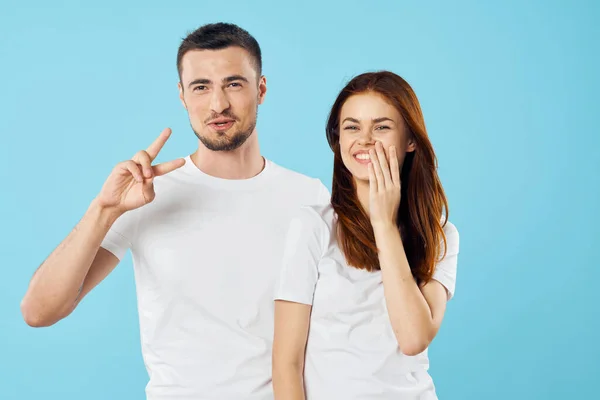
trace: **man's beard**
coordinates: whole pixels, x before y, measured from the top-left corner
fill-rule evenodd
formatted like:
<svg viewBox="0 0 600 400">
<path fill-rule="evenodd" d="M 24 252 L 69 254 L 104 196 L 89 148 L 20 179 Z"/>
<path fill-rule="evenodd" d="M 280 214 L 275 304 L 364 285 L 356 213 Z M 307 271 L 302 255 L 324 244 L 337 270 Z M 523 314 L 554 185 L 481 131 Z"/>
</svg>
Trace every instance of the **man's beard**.
<svg viewBox="0 0 600 400">
<path fill-rule="evenodd" d="M 209 137 L 201 135 L 191 127 L 198 138 L 209 150 L 216 151 L 231 151 L 236 149 L 242 145 L 251 135 L 255 128 L 255 123 L 252 123 L 247 129 L 238 131 L 232 136 L 229 137 L 224 134 L 217 138 L 209 138 Z"/>
<path fill-rule="evenodd" d="M 215 138 L 211 138 L 206 136 L 203 136 L 196 131 L 192 125 L 192 129 L 198 138 L 204 145 L 207 148 L 212 151 L 231 151 L 236 149 L 246 142 L 246 141 L 252 134 L 256 126 L 258 107 L 257 108 L 255 118 L 247 128 L 236 132 L 231 137 L 224 133 Z M 231 115 L 224 113 L 223 116 L 228 117 L 232 117 L 237 123 L 238 119 Z"/>
</svg>

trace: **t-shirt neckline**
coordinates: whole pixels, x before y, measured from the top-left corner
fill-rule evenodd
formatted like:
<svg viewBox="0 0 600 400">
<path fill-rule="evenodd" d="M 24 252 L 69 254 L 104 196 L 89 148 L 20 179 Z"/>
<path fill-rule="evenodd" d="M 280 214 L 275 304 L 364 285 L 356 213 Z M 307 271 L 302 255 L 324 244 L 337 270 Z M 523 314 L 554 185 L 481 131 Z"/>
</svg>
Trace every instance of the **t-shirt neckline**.
<svg viewBox="0 0 600 400">
<path fill-rule="evenodd" d="M 217 188 L 223 189 L 238 190 L 254 188 L 263 183 L 271 174 L 272 166 L 272 162 L 263 156 L 264 166 L 262 170 L 255 176 L 245 179 L 228 179 L 216 177 L 208 174 L 203 171 L 195 165 L 191 158 L 191 154 L 185 157 L 185 165 L 181 168 L 186 174 L 196 182 L 208 185 Z"/>
</svg>

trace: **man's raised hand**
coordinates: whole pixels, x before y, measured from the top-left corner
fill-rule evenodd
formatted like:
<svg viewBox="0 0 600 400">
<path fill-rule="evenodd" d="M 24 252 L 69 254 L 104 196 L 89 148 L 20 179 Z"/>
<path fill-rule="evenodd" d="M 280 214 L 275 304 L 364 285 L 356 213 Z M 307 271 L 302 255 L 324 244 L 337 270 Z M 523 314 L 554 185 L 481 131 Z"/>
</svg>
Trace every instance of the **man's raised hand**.
<svg viewBox="0 0 600 400">
<path fill-rule="evenodd" d="M 184 165 L 186 161 L 181 158 L 155 165 L 151 164 L 156 158 L 171 134 L 171 129 L 165 128 L 159 136 L 146 150 L 142 150 L 135 154 L 132 159 L 117 164 L 105 182 L 97 198 L 97 202 L 101 207 L 114 210 L 120 214 L 140 207 L 153 201 L 155 196 L 153 183 L 154 177 L 164 175 Z"/>
</svg>

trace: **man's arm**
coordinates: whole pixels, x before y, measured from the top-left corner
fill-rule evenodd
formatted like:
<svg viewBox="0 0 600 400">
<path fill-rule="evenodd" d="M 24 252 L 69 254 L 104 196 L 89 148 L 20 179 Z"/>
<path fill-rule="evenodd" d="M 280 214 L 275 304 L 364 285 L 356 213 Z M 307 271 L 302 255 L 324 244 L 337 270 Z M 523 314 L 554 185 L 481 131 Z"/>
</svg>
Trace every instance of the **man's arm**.
<svg viewBox="0 0 600 400">
<path fill-rule="evenodd" d="M 21 304 L 21 309 L 24 319 L 28 325 L 35 327 L 43 327 L 52 325 L 69 315 L 85 295 L 98 284 L 115 268 L 119 261 L 117 257 L 99 246 L 117 217 L 113 211 L 102 207 L 95 200 L 90 206 L 85 215 L 73 230 L 42 264 L 34 274 Z"/>
<path fill-rule="evenodd" d="M 140 151 L 130 160 L 118 163 L 105 182 L 99 195 L 91 204 L 84 216 L 74 229 L 40 266 L 34 275 L 21 304 L 22 314 L 27 324 L 36 327 L 51 326 L 71 313 L 84 296 L 97 285 L 115 268 L 119 261 L 117 257 L 100 246 L 114 222 L 127 212 L 143 206 L 153 201 L 155 195 L 153 183 L 154 177 L 164 175 L 184 165 L 185 159 L 179 159 L 152 166 L 154 160 L 171 134 L 171 130 L 167 128 L 159 136 L 145 151 Z"/>
</svg>

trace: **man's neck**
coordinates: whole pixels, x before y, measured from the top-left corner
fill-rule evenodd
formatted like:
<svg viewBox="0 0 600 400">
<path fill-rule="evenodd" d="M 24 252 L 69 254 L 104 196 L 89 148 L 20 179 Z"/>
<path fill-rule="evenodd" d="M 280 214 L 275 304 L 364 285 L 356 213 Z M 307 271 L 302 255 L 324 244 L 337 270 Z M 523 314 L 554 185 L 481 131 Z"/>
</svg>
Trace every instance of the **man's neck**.
<svg viewBox="0 0 600 400">
<path fill-rule="evenodd" d="M 191 155 L 191 159 L 195 166 L 205 173 L 218 178 L 227 179 L 248 179 L 257 175 L 264 169 L 265 161 L 261 155 L 256 133 L 255 131 L 246 141 L 242 146 L 232 151 L 214 151 L 207 149 L 200 141 L 197 151 Z"/>
</svg>

